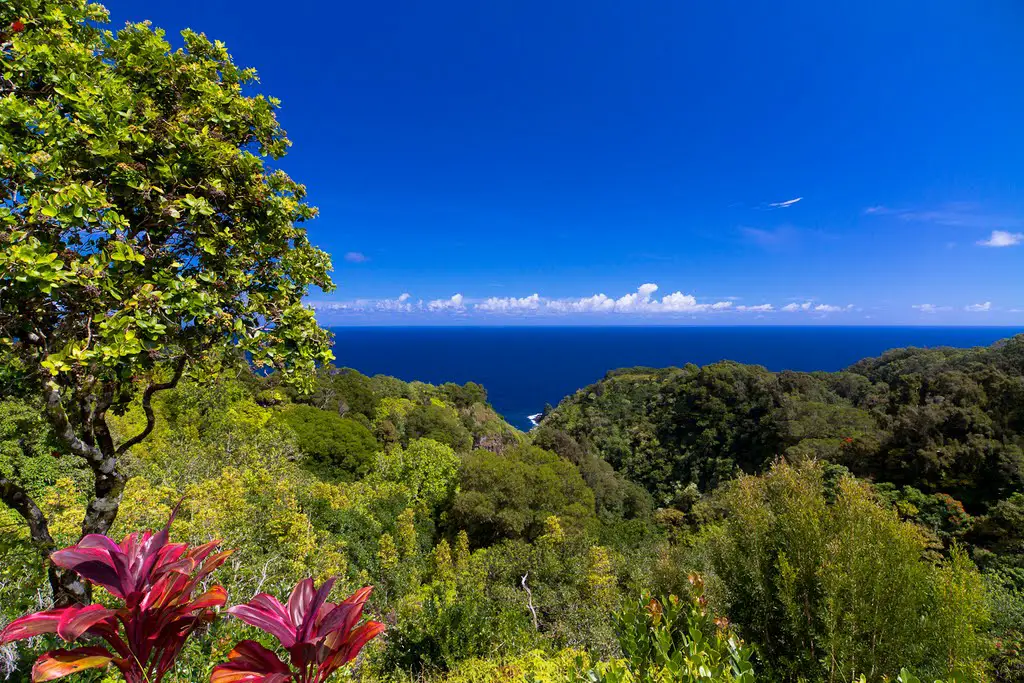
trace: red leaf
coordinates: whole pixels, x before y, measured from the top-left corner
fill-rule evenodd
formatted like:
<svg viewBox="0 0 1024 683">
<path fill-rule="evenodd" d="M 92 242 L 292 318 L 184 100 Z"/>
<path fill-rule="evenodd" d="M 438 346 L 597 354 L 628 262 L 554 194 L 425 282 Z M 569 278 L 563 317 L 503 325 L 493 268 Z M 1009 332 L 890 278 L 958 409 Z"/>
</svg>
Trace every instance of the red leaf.
<svg viewBox="0 0 1024 683">
<path fill-rule="evenodd" d="M 356 657 L 363 647 L 371 640 L 385 630 L 384 624 L 374 621 L 368 621 L 349 633 L 347 639 L 336 638 L 340 635 L 340 631 L 327 638 L 327 646 L 331 649 L 330 653 L 320 665 L 317 680 L 324 681 L 336 670 Z"/>
<path fill-rule="evenodd" d="M 306 612 L 315 595 L 314 583 L 311 577 L 301 581 L 296 585 L 287 602 L 287 610 L 292 624 L 298 629 L 303 623 Z"/>
<path fill-rule="evenodd" d="M 324 616 L 317 628 L 317 636 L 322 637 L 326 636 L 337 631 L 341 631 L 341 635 L 343 639 L 359 620 L 362 614 L 362 604 L 340 603 Z"/>
<path fill-rule="evenodd" d="M 300 642 L 307 642 L 312 634 L 314 624 L 321 608 L 325 602 L 335 582 L 335 578 L 331 578 L 324 583 L 305 607 L 305 611 L 301 623 L 296 623 L 297 633 L 297 640 Z"/>
<path fill-rule="evenodd" d="M 211 675 L 210 683 L 238 683 L 247 682 L 278 683 L 290 680 L 292 676 L 288 666 L 271 651 L 254 641 L 247 640 L 239 642 L 229 655 L 229 662 L 215 666 Z"/>
<path fill-rule="evenodd" d="M 0 644 L 24 639 L 46 633 L 55 633 L 62 617 L 69 608 L 58 609 L 30 614 L 17 619 L 6 626 L 0 633 Z"/>
<path fill-rule="evenodd" d="M 96 624 L 110 617 L 116 616 L 116 611 L 104 607 L 98 603 L 84 607 L 73 606 L 67 609 L 58 624 L 57 633 L 62 639 L 68 642 L 73 642 Z"/>
<path fill-rule="evenodd" d="M 228 613 L 277 637 L 291 654 L 291 665 L 305 677 L 315 667 L 314 681 L 322 683 L 336 670 L 354 658 L 366 643 L 384 630 L 383 624 L 371 620 L 354 629 L 362 615 L 363 607 L 373 587 L 362 588 L 337 606 L 325 601 L 335 581 L 329 580 L 316 591 L 310 578 L 296 585 L 286 606 L 269 594 L 259 594 L 247 604 L 231 607 Z M 269 683 L 288 680 L 287 665 L 280 663 L 272 653 L 252 641 L 244 641 L 232 652 L 229 663 L 216 666 L 210 683 Z"/>
<path fill-rule="evenodd" d="M 25 27 L 24 23 L 19 19 L 12 22 L 11 26 L 11 30 L 16 33 L 22 32 Z"/>
<path fill-rule="evenodd" d="M 197 598 L 188 605 L 189 612 L 211 607 L 221 607 L 226 603 L 227 597 L 226 590 L 220 586 L 213 586 L 205 593 Z"/>
<path fill-rule="evenodd" d="M 83 537 L 76 545 L 52 553 L 51 558 L 56 566 L 74 571 L 88 581 L 103 587 L 125 603 L 125 609 L 112 610 L 100 605 L 78 606 L 30 615 L 14 621 L 0 632 L 0 643 L 52 632 L 69 641 L 85 636 L 103 638 L 118 657 L 103 648 L 84 648 L 54 651 L 41 658 L 36 667 L 35 680 L 51 680 L 82 669 L 103 666 L 112 661 L 119 666 L 139 667 L 157 673 L 157 681 L 172 667 L 185 642 L 199 623 L 213 620 L 212 608 L 224 605 L 227 597 L 223 587 L 215 586 L 192 601 L 192 594 L 201 579 L 227 557 L 226 553 L 210 556 L 217 544 L 207 544 L 191 551 L 186 544 L 170 545 L 168 539 L 169 522 L 161 532 L 129 533 L 119 545 L 104 535 L 93 534 Z M 284 608 L 277 602 L 276 612 L 286 616 Z M 207 566 L 199 566 L 204 559 Z"/>
<path fill-rule="evenodd" d="M 52 562 L 59 567 L 73 571 L 92 583 L 102 586 L 114 595 L 123 599 L 126 594 L 123 589 L 121 577 L 116 570 L 109 551 L 98 547 L 92 547 L 85 545 L 88 535 L 78 545 L 54 552 L 50 557 Z"/>
<path fill-rule="evenodd" d="M 285 648 L 290 648 L 296 644 L 296 632 L 285 609 L 277 599 L 267 594 L 259 594 L 247 604 L 238 605 L 228 609 L 229 614 L 276 637 Z"/>
<path fill-rule="evenodd" d="M 83 647 L 70 650 L 54 650 L 43 655 L 36 661 L 32 671 L 32 679 L 33 683 L 61 678 L 70 674 L 87 669 L 105 667 L 114 659 L 113 655 L 103 647 Z"/>
</svg>

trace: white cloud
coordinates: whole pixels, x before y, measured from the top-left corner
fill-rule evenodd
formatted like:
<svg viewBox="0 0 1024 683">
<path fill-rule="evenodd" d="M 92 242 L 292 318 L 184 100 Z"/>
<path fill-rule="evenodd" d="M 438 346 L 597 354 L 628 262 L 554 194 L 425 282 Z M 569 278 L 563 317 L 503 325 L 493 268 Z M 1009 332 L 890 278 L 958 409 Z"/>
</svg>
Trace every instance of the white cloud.
<svg viewBox="0 0 1024 683">
<path fill-rule="evenodd" d="M 422 301 L 417 304 L 412 304 L 410 293 L 404 293 L 395 299 L 383 299 L 369 302 L 365 308 L 372 308 L 375 310 L 385 312 L 403 312 L 408 313 L 418 308 L 422 308 Z"/>
<path fill-rule="evenodd" d="M 1013 233 L 1001 230 L 993 230 L 989 239 L 978 241 L 977 244 L 981 246 L 997 248 L 1015 246 L 1024 242 L 1024 233 Z"/>
<path fill-rule="evenodd" d="M 770 203 L 769 206 L 773 208 L 788 208 L 794 205 L 799 202 L 804 198 L 798 197 L 793 199 L 785 201 Z"/>
<path fill-rule="evenodd" d="M 935 304 L 924 303 L 926 304 L 917 304 L 912 306 L 912 308 L 924 313 L 930 314 L 935 313 L 940 309 Z"/>
<path fill-rule="evenodd" d="M 782 307 L 781 311 L 790 313 L 797 312 L 833 313 L 851 311 L 854 307 L 852 303 L 845 306 L 841 306 L 826 304 L 815 304 L 809 300 L 801 303 L 794 302 Z"/>
<path fill-rule="evenodd" d="M 659 289 L 655 283 L 644 283 L 636 291 L 614 299 L 602 293 L 577 299 L 560 299 L 547 301 L 545 309 L 554 313 L 626 313 L 649 314 L 672 313 L 700 313 L 729 310 L 734 304 L 730 301 L 721 301 L 710 303 L 701 303 L 692 295 L 677 291 L 658 299 L 652 296 Z"/>
<path fill-rule="evenodd" d="M 329 302 L 312 302 L 308 305 L 318 311 L 342 314 L 390 313 L 399 314 L 474 314 L 558 316 L 577 315 L 619 315 L 666 316 L 770 314 L 779 311 L 795 311 L 828 313 L 852 310 L 852 305 L 844 307 L 821 304 L 815 304 L 811 301 L 791 303 L 779 309 L 772 303 L 737 305 L 731 296 L 701 301 L 694 295 L 676 291 L 658 297 L 659 287 L 654 283 L 643 283 L 634 291 L 615 297 L 600 293 L 578 298 L 546 298 L 537 293 L 522 297 L 491 297 L 484 299 L 470 299 L 459 292 L 451 297 L 430 300 L 414 299 L 410 293 L 404 292 L 395 298 L 369 299 Z"/>
<path fill-rule="evenodd" d="M 428 310 L 433 311 L 465 311 L 464 297 L 461 293 L 457 293 L 449 299 L 438 299 L 430 301 L 427 305 Z"/>
<path fill-rule="evenodd" d="M 547 303 L 547 309 L 555 312 L 564 313 L 578 313 L 609 312 L 614 310 L 616 302 L 602 293 L 589 297 L 576 300 L 552 300 Z"/>
<path fill-rule="evenodd" d="M 527 297 L 518 298 L 512 297 L 491 297 L 480 303 L 475 306 L 476 310 L 501 313 L 510 313 L 528 311 L 536 311 L 540 309 L 542 302 L 537 292 Z"/>
<path fill-rule="evenodd" d="M 359 313 L 371 311 L 384 312 L 407 313 L 417 310 L 422 310 L 424 306 L 422 300 L 414 302 L 409 293 L 403 293 L 396 298 L 374 299 L 358 299 L 347 301 L 309 302 L 309 306 L 316 311 L 343 313 Z"/>
<path fill-rule="evenodd" d="M 350 263 L 361 263 L 365 262 L 369 260 L 367 256 L 361 252 L 352 251 L 348 252 L 344 255 L 344 260 Z"/>
<path fill-rule="evenodd" d="M 936 206 L 912 208 L 895 208 L 883 206 L 872 206 L 865 209 L 864 213 L 868 215 L 889 216 L 908 222 L 916 222 L 947 226 L 986 230 L 997 224 L 1004 229 L 1019 229 L 1024 226 L 1024 219 L 1014 215 L 994 213 L 977 204 L 966 202 L 947 202 Z"/>
<path fill-rule="evenodd" d="M 992 308 L 992 304 L 990 301 L 986 301 L 987 302 L 973 304 L 966 306 L 964 310 L 970 312 L 989 312 Z"/>
<path fill-rule="evenodd" d="M 650 297 L 655 292 L 659 289 L 658 285 L 653 283 L 646 283 L 641 285 L 638 289 L 638 293 L 641 297 L 645 299 Z"/>
</svg>

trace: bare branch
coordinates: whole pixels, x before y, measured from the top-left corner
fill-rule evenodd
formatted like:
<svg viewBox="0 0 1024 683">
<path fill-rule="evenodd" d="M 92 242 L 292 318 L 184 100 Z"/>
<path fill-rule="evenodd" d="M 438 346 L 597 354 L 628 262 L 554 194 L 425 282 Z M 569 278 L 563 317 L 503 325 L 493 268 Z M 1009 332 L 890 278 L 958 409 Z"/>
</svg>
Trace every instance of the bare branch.
<svg viewBox="0 0 1024 683">
<path fill-rule="evenodd" d="M 146 425 L 140 433 L 122 443 L 116 450 L 116 455 L 121 455 L 133 446 L 139 443 L 151 433 L 155 425 L 155 415 L 151 403 L 153 395 L 159 391 L 173 389 L 179 382 L 186 364 L 187 357 L 183 354 L 177 361 L 172 378 L 166 382 L 149 384 L 143 393 L 142 406 L 146 416 Z"/>
<path fill-rule="evenodd" d="M 521 585 L 526 592 L 528 597 L 528 607 L 531 613 L 533 625 L 535 630 L 539 630 L 539 625 L 536 608 L 534 607 L 532 599 L 532 592 L 527 584 L 528 572 L 521 577 Z"/>
</svg>

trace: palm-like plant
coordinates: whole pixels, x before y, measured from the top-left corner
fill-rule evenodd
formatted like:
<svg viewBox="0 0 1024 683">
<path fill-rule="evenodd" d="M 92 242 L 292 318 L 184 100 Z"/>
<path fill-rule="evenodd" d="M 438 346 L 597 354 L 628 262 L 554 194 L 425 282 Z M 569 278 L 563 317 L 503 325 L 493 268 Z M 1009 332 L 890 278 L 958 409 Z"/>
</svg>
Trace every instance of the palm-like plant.
<svg viewBox="0 0 1024 683">
<path fill-rule="evenodd" d="M 0 632 L 0 644 L 54 632 L 69 644 L 86 635 L 102 639 L 109 647 L 95 645 L 47 652 L 38 659 L 32 670 L 32 681 L 49 681 L 86 669 L 104 667 L 113 662 L 128 683 L 159 683 L 172 667 L 186 640 L 196 627 L 213 619 L 213 608 L 225 605 L 226 591 L 220 586 L 213 586 L 194 599 L 192 593 L 208 575 L 223 563 L 232 551 L 214 552 L 219 545 L 219 540 L 192 548 L 185 544 L 169 544 L 169 531 L 173 513 L 165 528 L 156 533 L 130 534 L 119 544 L 104 535 L 86 535 L 78 544 L 51 554 L 51 560 L 59 567 L 73 571 L 89 582 L 105 589 L 123 605 L 112 609 L 100 604 L 78 605 L 31 614 L 15 620 Z"/>
<path fill-rule="evenodd" d="M 277 638 L 290 655 L 290 665 L 259 643 L 249 640 L 240 642 L 229 655 L 229 662 L 214 667 L 210 683 L 323 683 L 336 671 L 355 657 L 366 643 L 384 630 L 384 624 L 371 620 L 358 625 L 373 587 L 364 587 L 338 604 L 326 602 L 335 580 L 328 580 L 317 590 L 312 579 L 305 579 L 296 585 L 285 605 L 269 594 L 261 593 L 248 603 L 229 608 L 229 614 Z"/>
</svg>

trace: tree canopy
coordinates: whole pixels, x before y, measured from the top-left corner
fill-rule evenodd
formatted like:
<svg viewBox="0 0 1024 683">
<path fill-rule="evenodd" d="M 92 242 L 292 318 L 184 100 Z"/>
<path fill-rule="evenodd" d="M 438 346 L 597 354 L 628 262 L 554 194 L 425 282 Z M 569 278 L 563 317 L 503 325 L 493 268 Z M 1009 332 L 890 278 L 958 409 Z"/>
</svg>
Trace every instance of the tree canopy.
<svg viewBox="0 0 1024 683">
<path fill-rule="evenodd" d="M 317 362 L 330 360 L 329 337 L 301 301 L 310 286 L 331 290 L 329 256 L 311 245 L 302 226 L 316 211 L 304 201 L 305 189 L 274 165 L 290 144 L 275 116 L 278 100 L 250 93 L 257 73 L 235 65 L 224 45 L 189 30 L 182 33 L 183 48 L 173 49 L 162 32 L 146 23 L 128 25 L 116 32 L 104 28 L 108 17 L 102 6 L 77 0 L 19 0 L 0 4 L 2 67 L 0 96 L 0 348 L 22 394 L 41 397 L 64 451 L 82 458 L 94 473 L 94 495 L 83 520 L 83 532 L 105 532 L 114 520 L 124 481 L 116 460 L 153 430 L 152 395 L 171 386 L 192 366 L 216 359 L 225 347 L 241 347 L 257 365 L 273 367 L 287 379 L 302 383 Z M 106 415 L 123 409 L 139 397 L 148 419 L 141 430 L 116 442 L 107 425 Z"/>
</svg>

